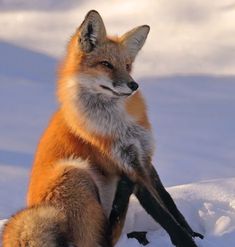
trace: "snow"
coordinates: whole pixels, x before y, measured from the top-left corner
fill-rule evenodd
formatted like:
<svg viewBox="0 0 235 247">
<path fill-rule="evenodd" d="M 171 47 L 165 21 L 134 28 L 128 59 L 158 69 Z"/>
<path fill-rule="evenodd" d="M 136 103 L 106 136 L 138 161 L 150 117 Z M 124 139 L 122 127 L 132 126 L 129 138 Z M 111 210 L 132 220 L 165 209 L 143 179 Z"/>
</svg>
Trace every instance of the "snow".
<svg viewBox="0 0 235 247">
<path fill-rule="evenodd" d="M 199 247 L 229 246 L 233 246 L 235 233 L 235 213 L 234 209 L 235 187 L 235 178 L 231 178 L 229 179 L 218 179 L 183 185 L 174 186 L 168 189 L 170 193 L 188 221 L 195 230 L 205 235 L 205 240 L 197 240 L 197 242 Z M 127 232 L 134 230 L 144 231 L 149 230 L 147 237 L 150 242 L 149 246 L 151 247 L 157 245 L 161 247 L 168 247 L 172 246 L 166 233 L 158 226 L 152 220 L 140 207 L 136 199 L 132 197 L 132 202 L 128 212 L 127 222 L 124 231 Z M 123 236 L 117 245 L 118 247 L 125 246 L 126 236 Z M 131 240 L 130 244 L 128 239 L 128 246 L 142 246 L 137 244 L 135 240 Z"/>
<path fill-rule="evenodd" d="M 5 28 L 0 29 L 0 172 L 0 225 L 11 215 L 24 206 L 30 167 L 38 140 L 52 113 L 56 108 L 55 92 L 56 66 L 64 51 L 65 44 L 88 10 L 97 9 L 103 15 L 109 33 L 122 33 L 135 26 L 143 24 L 150 24 L 151 30 L 148 40 L 136 62 L 134 76 L 140 84 L 148 104 L 150 118 L 153 126 L 157 149 L 154 159 L 154 163 L 165 185 L 194 230 L 205 234 L 205 239 L 197 242 L 199 247 L 224 247 L 233 246 L 235 241 L 235 130 L 235 43 L 234 32 L 235 10 L 233 1 L 198 1 L 174 0 L 144 1 L 124 0 L 107 2 L 103 0 L 89 1 L 53 1 L 2 0 L 0 4 L 0 25 Z M 150 242 L 149 246 L 172 247 L 168 235 L 144 211 L 133 196 L 128 212 L 124 233 L 135 230 L 148 231 L 147 237 Z M 136 240 L 128 238 L 123 234 L 116 247 L 128 246 L 133 247 L 141 246 Z"/>
</svg>

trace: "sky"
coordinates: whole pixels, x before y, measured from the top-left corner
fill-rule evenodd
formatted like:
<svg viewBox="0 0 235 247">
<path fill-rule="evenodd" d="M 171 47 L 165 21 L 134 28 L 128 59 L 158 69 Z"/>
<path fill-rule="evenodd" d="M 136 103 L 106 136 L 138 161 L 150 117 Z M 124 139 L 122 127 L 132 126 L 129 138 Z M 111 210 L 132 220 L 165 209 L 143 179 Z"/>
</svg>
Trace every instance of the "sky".
<svg viewBox="0 0 235 247">
<path fill-rule="evenodd" d="M 98 10 L 102 16 L 106 25 L 108 33 L 114 35 L 121 34 L 138 25 L 147 24 L 152 28 L 144 48 L 144 52 L 140 55 L 141 59 L 144 63 L 137 62 L 134 73 L 139 77 L 151 75 L 162 76 L 177 74 L 198 74 L 221 75 L 235 75 L 235 1 L 231 0 L 206 0 L 202 1 L 198 0 L 147 0 L 143 1 L 135 0 L 87 1 L 83 0 L 77 1 L 73 0 L 65 1 L 42 1 L 31 0 L 30 2 L 25 0 L 0 0 L 0 25 L 5 28 L 0 28 L 0 39 L 20 46 L 29 48 L 34 50 L 58 58 L 64 55 L 64 44 L 68 41 L 70 36 L 79 25 L 83 19 L 87 11 L 94 9 Z M 53 19 L 50 15 L 54 12 Z"/>
</svg>

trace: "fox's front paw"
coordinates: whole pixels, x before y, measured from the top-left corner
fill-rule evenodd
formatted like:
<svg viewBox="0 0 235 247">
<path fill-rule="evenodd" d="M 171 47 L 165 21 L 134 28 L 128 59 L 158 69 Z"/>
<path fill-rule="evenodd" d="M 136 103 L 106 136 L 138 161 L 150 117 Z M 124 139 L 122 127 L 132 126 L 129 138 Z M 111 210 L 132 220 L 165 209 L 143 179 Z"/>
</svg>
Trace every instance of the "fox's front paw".
<svg viewBox="0 0 235 247">
<path fill-rule="evenodd" d="M 149 242 L 146 236 L 147 232 L 135 232 L 137 231 L 129 233 L 127 235 L 128 238 L 133 238 L 137 239 L 137 240 L 141 245 L 145 246 L 149 244 Z"/>
<path fill-rule="evenodd" d="M 185 242 L 178 244 L 174 245 L 177 247 L 198 247 L 194 241 L 193 240 L 189 242 Z"/>
<path fill-rule="evenodd" d="M 198 247 L 192 237 L 184 230 L 183 231 L 173 237 L 175 238 L 172 239 L 172 243 L 177 247 Z"/>
<path fill-rule="evenodd" d="M 193 232 L 192 237 L 195 237 L 193 238 L 198 237 L 201 239 L 204 239 L 204 236 L 202 234 L 195 232 Z"/>
</svg>

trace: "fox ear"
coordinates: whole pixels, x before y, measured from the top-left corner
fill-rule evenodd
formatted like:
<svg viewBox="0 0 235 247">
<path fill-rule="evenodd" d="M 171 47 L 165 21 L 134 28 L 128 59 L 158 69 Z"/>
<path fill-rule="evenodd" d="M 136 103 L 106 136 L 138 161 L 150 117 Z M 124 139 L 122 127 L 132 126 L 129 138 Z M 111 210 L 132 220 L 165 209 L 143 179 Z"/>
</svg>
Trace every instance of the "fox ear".
<svg viewBox="0 0 235 247">
<path fill-rule="evenodd" d="M 133 61 L 137 54 L 144 44 L 149 32 L 150 28 L 148 25 L 145 25 L 137 27 L 126 33 L 121 37 L 121 42 L 126 46 L 131 57 L 133 59 Z"/>
<path fill-rule="evenodd" d="M 81 25 L 78 30 L 80 34 L 79 40 L 79 44 L 82 50 L 87 53 L 91 52 L 94 48 L 104 41 L 106 36 L 106 32 L 104 24 L 102 19 L 100 15 L 97 11 L 93 10 L 92 10 L 87 13 L 87 14 L 82 24 Z"/>
</svg>

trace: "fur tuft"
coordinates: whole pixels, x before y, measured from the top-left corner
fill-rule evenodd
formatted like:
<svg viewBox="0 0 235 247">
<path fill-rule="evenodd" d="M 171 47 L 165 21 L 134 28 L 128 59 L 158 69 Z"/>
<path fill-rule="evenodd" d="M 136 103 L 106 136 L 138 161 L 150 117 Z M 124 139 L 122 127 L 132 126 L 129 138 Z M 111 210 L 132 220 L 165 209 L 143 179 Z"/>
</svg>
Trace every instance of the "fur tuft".
<svg viewBox="0 0 235 247">
<path fill-rule="evenodd" d="M 53 207 L 44 205 L 25 209 L 14 215 L 5 225 L 3 231 L 3 247 L 62 247 L 68 247 L 70 246 L 66 238 L 66 220 L 64 215 L 60 211 Z"/>
</svg>

